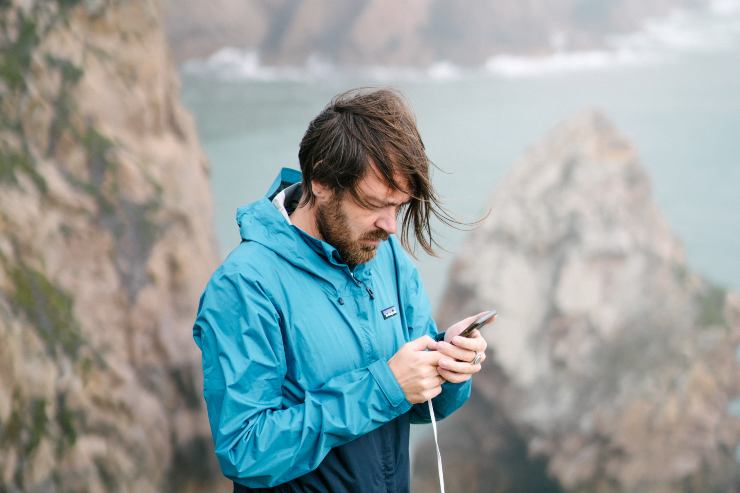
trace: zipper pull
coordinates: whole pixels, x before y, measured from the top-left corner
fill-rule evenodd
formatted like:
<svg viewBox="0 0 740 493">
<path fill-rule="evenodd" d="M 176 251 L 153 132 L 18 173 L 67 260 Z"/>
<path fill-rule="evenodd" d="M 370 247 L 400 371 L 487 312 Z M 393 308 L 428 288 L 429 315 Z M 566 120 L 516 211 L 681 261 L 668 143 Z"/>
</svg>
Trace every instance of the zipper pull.
<svg viewBox="0 0 740 493">
<path fill-rule="evenodd" d="M 372 289 L 367 286 L 365 286 L 366 289 L 369 295 L 371 300 L 374 300 L 374 294 L 372 290 Z"/>
</svg>

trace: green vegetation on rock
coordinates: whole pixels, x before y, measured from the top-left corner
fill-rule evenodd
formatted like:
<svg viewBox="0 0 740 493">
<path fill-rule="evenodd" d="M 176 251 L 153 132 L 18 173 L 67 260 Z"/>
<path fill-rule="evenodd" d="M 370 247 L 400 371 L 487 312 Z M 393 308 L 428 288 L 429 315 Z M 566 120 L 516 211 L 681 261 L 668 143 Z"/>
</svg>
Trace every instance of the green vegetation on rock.
<svg viewBox="0 0 740 493">
<path fill-rule="evenodd" d="M 47 188 L 45 180 L 34 167 L 30 156 L 26 154 L 0 149 L 0 183 L 18 184 L 17 175 L 21 173 L 28 175 L 40 191 L 46 192 Z"/>
<path fill-rule="evenodd" d="M 37 31 L 37 26 L 33 19 L 27 17 L 19 11 L 18 17 L 17 34 L 15 40 L 9 40 L 9 27 L 6 18 L 0 18 L 0 35 L 5 43 L 5 47 L 0 52 L 0 77 L 11 90 L 17 90 L 25 88 L 25 75 L 30 67 L 33 52 L 40 40 Z"/>
<path fill-rule="evenodd" d="M 29 425 L 30 435 L 24 451 L 27 454 L 31 454 L 39 445 L 43 437 L 47 434 L 48 418 L 46 412 L 46 399 L 32 399 L 29 406 Z"/>
<path fill-rule="evenodd" d="M 114 165 L 109 156 L 109 152 L 114 146 L 113 142 L 105 136 L 93 128 L 87 128 L 85 132 L 80 137 L 80 143 L 86 151 L 90 178 L 88 182 L 75 181 L 75 184 L 94 197 L 100 208 L 100 212 L 104 215 L 114 214 L 115 208 L 104 192 L 105 178 Z"/>
<path fill-rule="evenodd" d="M 59 349 L 75 360 L 79 349 L 84 342 L 79 325 L 73 313 L 73 300 L 69 295 L 50 281 L 40 272 L 22 263 L 18 263 L 9 269 L 9 275 L 11 283 L 15 290 L 11 295 L 11 301 L 14 309 L 23 314 L 34 328 L 46 345 L 49 352 L 53 356 Z"/>
<path fill-rule="evenodd" d="M 53 55 L 47 54 L 45 58 L 48 65 L 51 67 L 58 69 L 62 77 L 62 82 L 72 85 L 76 85 L 84 74 L 84 71 L 79 67 L 70 61 Z"/>
<path fill-rule="evenodd" d="M 726 295 L 726 290 L 720 287 L 712 285 L 705 291 L 699 299 L 699 311 L 697 321 L 700 327 L 717 326 L 728 328 L 729 326 L 724 314 Z"/>
<path fill-rule="evenodd" d="M 57 21 L 55 17 L 45 28 L 37 24 L 33 15 L 26 16 L 22 10 L 18 10 L 14 25 L 10 26 L 10 16 L 0 16 L 0 42 L 5 46 L 0 52 L 0 86 L 6 86 L 10 91 L 0 93 L 0 99 L 11 98 L 10 105 L 4 106 L 1 127 L 16 135 L 21 143 L 22 151 L 7 148 L 5 144 L 0 148 L 0 183 L 18 185 L 17 173 L 23 173 L 29 176 L 42 194 L 47 192 L 46 182 L 35 168 L 35 161 L 28 148 L 28 140 L 24 134 L 24 129 L 20 122 L 20 109 L 17 98 L 28 91 L 29 83 L 28 79 L 34 52 L 38 47 L 45 32 Z M 83 71 L 70 61 L 47 54 L 44 58 L 47 71 L 56 70 L 60 73 L 62 82 L 59 92 L 54 101 L 55 112 L 54 120 L 50 129 L 50 149 L 56 141 L 60 132 L 68 123 L 72 104 L 69 88 L 77 84 L 83 75 Z M 62 10 L 71 2 L 59 3 Z"/>
<path fill-rule="evenodd" d="M 685 283 L 689 278 L 689 272 L 685 264 L 673 264 L 673 272 L 677 280 L 681 283 Z"/>
<path fill-rule="evenodd" d="M 12 410 L 9 419 L 0 429 L 0 449 L 15 449 L 27 458 L 37 449 L 43 438 L 48 432 L 49 421 L 46 413 L 47 401 L 42 398 L 36 398 L 26 401 L 21 396 L 17 388 L 12 397 Z"/>
<path fill-rule="evenodd" d="M 78 84 L 84 73 L 82 69 L 68 60 L 47 54 L 46 59 L 47 66 L 58 71 L 61 77 L 61 82 L 59 89 L 52 102 L 54 110 L 54 116 L 48 131 L 49 133 L 48 146 L 46 150 L 46 155 L 50 157 L 54 155 L 57 144 L 64 131 L 73 131 L 73 127 L 70 123 L 71 117 L 74 111 L 74 101 L 71 89 Z"/>
<path fill-rule="evenodd" d="M 57 406 L 55 419 L 61 433 L 59 440 L 57 442 L 57 455 L 61 456 L 67 448 L 72 446 L 76 443 L 77 437 L 76 422 L 76 414 L 66 405 L 66 396 L 62 393 L 57 394 Z"/>
<path fill-rule="evenodd" d="M 0 448 L 4 449 L 12 447 L 16 445 L 20 442 L 21 435 L 23 428 L 22 415 L 17 406 L 18 398 L 17 391 L 13 397 L 13 407 L 9 419 L 4 423 L 0 429 Z"/>
<path fill-rule="evenodd" d="M 13 481 L 18 489 L 7 490 L 2 488 L 9 485 L 0 484 L 0 493 L 7 491 L 24 491 L 24 479 L 31 459 L 38 450 L 44 440 L 52 440 L 56 445 L 56 454 L 59 458 L 76 442 L 78 413 L 72 411 L 66 404 L 65 393 L 57 392 L 56 397 L 56 413 L 53 422 L 49 405 L 53 403 L 42 397 L 24 397 L 20 389 L 16 387 L 11 398 L 11 413 L 6 422 L 0 422 L 0 465 L 3 465 L 3 458 L 14 455 L 21 460 L 15 461 L 15 467 L 13 471 Z"/>
<path fill-rule="evenodd" d="M 61 9 L 68 9 L 73 7 L 81 3 L 82 0 L 57 0 L 57 4 L 59 5 Z"/>
</svg>

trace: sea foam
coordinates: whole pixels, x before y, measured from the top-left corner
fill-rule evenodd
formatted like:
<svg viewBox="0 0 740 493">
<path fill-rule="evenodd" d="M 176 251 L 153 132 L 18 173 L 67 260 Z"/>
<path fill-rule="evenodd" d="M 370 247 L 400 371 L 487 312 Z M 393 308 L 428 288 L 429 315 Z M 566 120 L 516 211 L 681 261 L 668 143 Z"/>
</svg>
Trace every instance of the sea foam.
<svg viewBox="0 0 740 493">
<path fill-rule="evenodd" d="M 349 78 L 380 82 L 430 80 L 445 82 L 471 77 L 498 77 L 515 78 L 544 76 L 581 71 L 593 71 L 664 62 L 686 53 L 719 51 L 740 46 L 740 0 L 714 0 L 706 11 L 697 13 L 676 9 L 667 17 L 646 20 L 641 29 L 631 34 L 609 37 L 604 48 L 580 51 L 567 49 L 567 35 L 558 32 L 552 36 L 553 53 L 539 56 L 504 54 L 492 56 L 481 67 L 461 67 L 448 60 L 441 60 L 425 67 L 368 65 L 364 66 L 342 66 L 332 63 L 329 58 L 319 53 L 312 54 L 301 65 L 264 65 L 257 50 L 224 47 L 205 59 L 195 59 L 185 62 L 181 68 L 187 73 L 228 80 L 279 81 L 307 81 Z"/>
</svg>

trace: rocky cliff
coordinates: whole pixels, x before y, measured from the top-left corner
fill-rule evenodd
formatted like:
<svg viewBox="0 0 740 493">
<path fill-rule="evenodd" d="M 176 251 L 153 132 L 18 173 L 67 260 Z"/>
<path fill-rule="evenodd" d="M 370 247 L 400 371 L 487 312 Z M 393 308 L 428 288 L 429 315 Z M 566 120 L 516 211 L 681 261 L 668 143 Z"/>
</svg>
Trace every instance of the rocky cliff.
<svg viewBox="0 0 740 493">
<path fill-rule="evenodd" d="M 164 37 L 162 6 L 155 0 L 31 0 L 0 3 L 0 332 L 0 492 L 212 491 L 217 477 L 200 390 L 199 359 L 190 334 L 197 298 L 216 260 L 211 223 L 211 201 L 206 160 L 199 147 L 193 121 L 180 107 L 178 82 Z"/>
<path fill-rule="evenodd" d="M 450 491 L 687 492 L 740 492 L 740 298 L 706 281 L 689 270 L 681 246 L 652 199 L 649 180 L 632 147 L 602 114 L 588 111 L 557 127 L 545 140 L 531 149 L 497 188 L 490 202 L 491 216 L 468 238 L 453 267 L 439 314 L 440 326 L 493 305 L 501 314 L 495 325 L 485 329 L 491 352 L 488 367 L 476 379 L 471 403 L 442 426 L 441 437 Z M 432 454 L 417 454 L 417 491 L 432 491 L 435 465 Z"/>
<path fill-rule="evenodd" d="M 493 0 L 470 2 L 451 2 L 447 0 L 216 0 L 209 2 L 194 0 L 168 0 L 167 29 L 177 61 L 205 57 L 225 46 L 257 50 L 269 64 L 301 64 L 310 56 L 316 54 L 336 63 L 347 65 L 392 65 L 425 66 L 444 59 L 460 64 L 480 64 L 496 54 L 544 54 L 559 50 L 581 50 L 604 47 L 610 36 L 637 31 L 647 19 L 666 16 L 678 8 L 698 9 L 706 6 L 706 0 L 647 0 L 593 1 L 557 0 L 528 2 Z"/>
</svg>

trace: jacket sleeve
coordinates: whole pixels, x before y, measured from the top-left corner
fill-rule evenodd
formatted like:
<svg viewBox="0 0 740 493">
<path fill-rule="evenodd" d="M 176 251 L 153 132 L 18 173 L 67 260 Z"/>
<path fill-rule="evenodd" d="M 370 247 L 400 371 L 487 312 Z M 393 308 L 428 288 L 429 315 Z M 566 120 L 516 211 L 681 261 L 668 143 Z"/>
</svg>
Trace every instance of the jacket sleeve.
<svg viewBox="0 0 740 493">
<path fill-rule="evenodd" d="M 325 382 L 321 387 L 305 391 L 304 401 L 287 407 L 283 401 L 286 365 L 280 314 L 270 297 L 257 282 L 246 279 L 241 274 L 227 275 L 215 275 L 202 296 L 194 328 L 194 339 L 201 349 L 204 375 L 204 391 L 217 458 L 225 475 L 249 487 L 270 487 L 293 479 L 316 469 L 331 448 L 348 442 L 407 412 L 411 406 L 385 361 L 379 359 L 366 367 L 339 374 Z"/>
<path fill-rule="evenodd" d="M 406 320 L 407 326 L 411 328 L 411 335 L 413 339 L 426 335 L 435 338 L 438 334 L 437 326 L 432 315 L 429 299 L 421 282 L 418 271 L 411 261 L 404 252 L 399 252 L 399 279 L 404 280 L 400 283 L 401 299 L 403 306 L 403 313 Z M 432 400 L 436 420 L 440 420 L 448 416 L 461 407 L 470 396 L 472 379 L 459 384 L 455 384 L 447 382 L 442 385 L 442 393 Z M 427 423 L 431 421 L 427 403 L 413 405 L 410 418 L 412 423 Z"/>
</svg>

